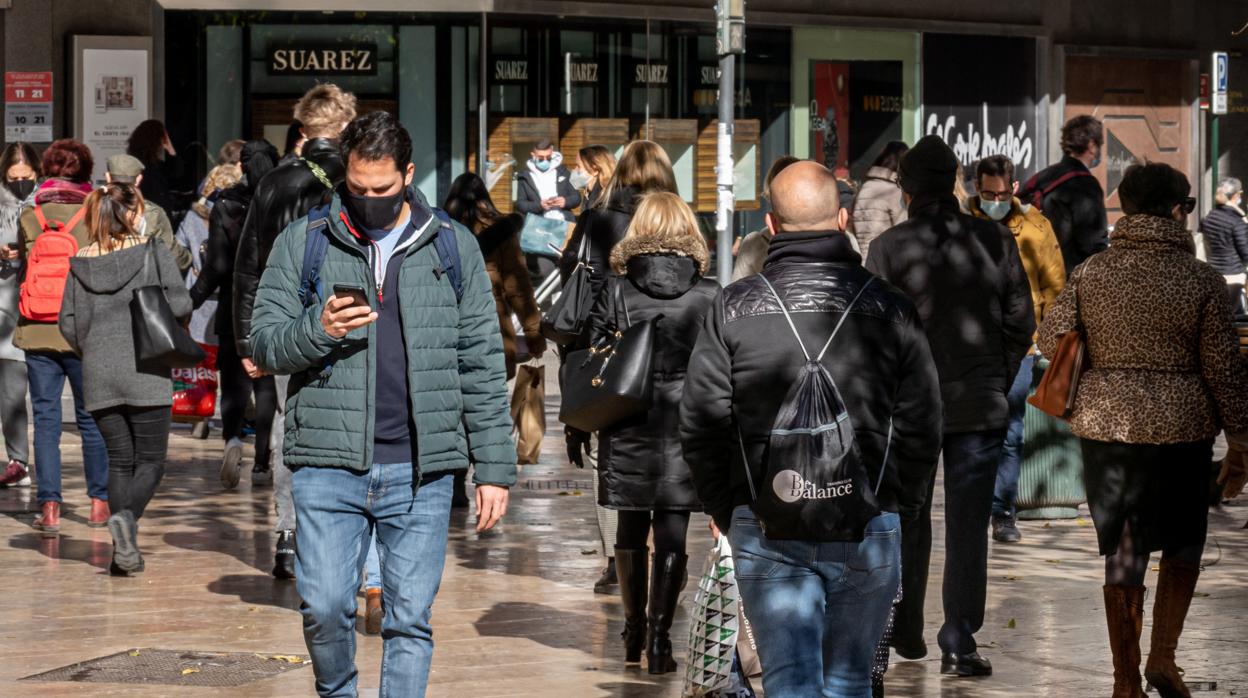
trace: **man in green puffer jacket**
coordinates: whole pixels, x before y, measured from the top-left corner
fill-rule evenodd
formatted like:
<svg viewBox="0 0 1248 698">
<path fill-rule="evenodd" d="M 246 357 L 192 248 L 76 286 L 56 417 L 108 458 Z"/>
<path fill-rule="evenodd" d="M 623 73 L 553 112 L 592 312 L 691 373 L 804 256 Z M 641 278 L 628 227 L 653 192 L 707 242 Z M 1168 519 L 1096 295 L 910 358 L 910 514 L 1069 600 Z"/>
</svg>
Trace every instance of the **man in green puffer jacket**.
<svg viewBox="0 0 1248 698">
<path fill-rule="evenodd" d="M 345 183 L 334 192 L 326 222 L 309 231 L 308 218 L 297 220 L 278 236 L 259 285 L 251 330 L 252 358 L 265 372 L 291 375 L 284 443 L 285 462 L 292 468 L 295 509 L 300 528 L 296 576 L 307 643 L 321 696 L 355 695 L 354 637 L 355 597 L 371 534 L 375 531 L 381 562 L 385 611 L 382 685 L 387 695 L 424 696 L 432 653 L 430 612 L 444 565 L 454 472 L 474 464 L 479 531 L 491 528 L 507 510 L 508 490 L 517 477 L 502 346 L 491 284 L 473 234 L 455 224 L 462 278 L 461 300 L 434 243 L 441 222 L 414 186 L 410 136 L 390 113 L 376 112 L 354 120 L 341 135 L 340 147 L 347 170 Z M 319 271 L 323 298 L 305 309 L 299 293 L 308 234 L 329 236 L 329 247 Z M 329 295 L 344 286 L 363 290 L 358 294 Z"/>
</svg>

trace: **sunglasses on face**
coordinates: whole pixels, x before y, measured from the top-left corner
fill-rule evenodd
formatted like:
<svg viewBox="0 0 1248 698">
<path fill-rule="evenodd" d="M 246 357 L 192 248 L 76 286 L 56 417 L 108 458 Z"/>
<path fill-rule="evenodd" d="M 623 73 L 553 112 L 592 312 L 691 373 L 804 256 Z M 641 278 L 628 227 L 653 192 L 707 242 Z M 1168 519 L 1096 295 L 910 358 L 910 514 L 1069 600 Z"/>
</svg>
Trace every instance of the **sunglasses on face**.
<svg viewBox="0 0 1248 698">
<path fill-rule="evenodd" d="M 1197 202 L 1194 197 L 1187 197 L 1181 201 L 1178 205 L 1182 210 L 1184 214 L 1191 214 L 1195 210 Z"/>
</svg>

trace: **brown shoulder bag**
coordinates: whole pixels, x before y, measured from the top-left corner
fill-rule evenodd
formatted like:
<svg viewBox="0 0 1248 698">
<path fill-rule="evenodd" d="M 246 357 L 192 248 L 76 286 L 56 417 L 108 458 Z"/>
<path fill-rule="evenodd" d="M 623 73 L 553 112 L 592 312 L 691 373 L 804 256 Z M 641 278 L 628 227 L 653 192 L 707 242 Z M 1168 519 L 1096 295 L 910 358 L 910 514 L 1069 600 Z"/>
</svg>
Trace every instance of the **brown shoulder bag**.
<svg viewBox="0 0 1248 698">
<path fill-rule="evenodd" d="M 1076 322 L 1074 328 L 1059 335 L 1056 350 L 1034 394 L 1027 399 L 1028 403 L 1047 414 L 1063 420 L 1069 420 L 1073 413 L 1079 382 L 1088 366 L 1085 330 L 1082 321 L 1078 291 L 1076 291 Z"/>
</svg>

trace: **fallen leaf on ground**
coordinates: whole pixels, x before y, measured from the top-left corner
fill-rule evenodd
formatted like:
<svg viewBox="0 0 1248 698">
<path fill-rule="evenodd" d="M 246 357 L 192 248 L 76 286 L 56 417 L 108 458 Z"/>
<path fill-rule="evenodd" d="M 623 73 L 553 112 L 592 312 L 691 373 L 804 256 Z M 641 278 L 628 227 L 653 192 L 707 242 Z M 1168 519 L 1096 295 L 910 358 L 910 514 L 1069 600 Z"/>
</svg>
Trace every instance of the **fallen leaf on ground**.
<svg viewBox="0 0 1248 698">
<path fill-rule="evenodd" d="M 181 674 L 184 676 L 195 673 L 199 673 L 202 669 L 192 667 L 190 668 L 186 668 L 182 670 Z"/>
<path fill-rule="evenodd" d="M 1016 619 L 1012 618 L 1010 618 L 1006 626 L 1009 629 L 1016 629 Z"/>
<path fill-rule="evenodd" d="M 1196 591 L 1198 592 L 1193 592 L 1193 597 L 1200 598 L 1206 598 L 1210 597 L 1210 594 L 1206 592 L 1202 592 Z"/>
<path fill-rule="evenodd" d="M 1048 559 L 1044 562 L 1051 564 L 1061 564 L 1063 561 L 1059 559 Z"/>
<path fill-rule="evenodd" d="M 268 658 L 277 661 L 282 661 L 293 664 L 300 664 L 304 663 L 304 659 L 302 657 L 291 655 L 272 655 Z"/>
<path fill-rule="evenodd" d="M 1005 581 L 1017 581 L 1021 579 L 1020 577 L 1016 576 L 1006 576 L 1004 577 Z"/>
<path fill-rule="evenodd" d="M 1092 525 L 1088 520 L 1082 518 L 1078 518 L 1076 521 L 1077 525 L 1085 527 Z"/>
<path fill-rule="evenodd" d="M 138 650 L 134 650 L 129 653 L 129 656 L 135 657 L 140 656 L 140 652 Z"/>
<path fill-rule="evenodd" d="M 1051 523 L 1045 523 L 1042 528 L 1049 529 L 1052 527 Z"/>
</svg>

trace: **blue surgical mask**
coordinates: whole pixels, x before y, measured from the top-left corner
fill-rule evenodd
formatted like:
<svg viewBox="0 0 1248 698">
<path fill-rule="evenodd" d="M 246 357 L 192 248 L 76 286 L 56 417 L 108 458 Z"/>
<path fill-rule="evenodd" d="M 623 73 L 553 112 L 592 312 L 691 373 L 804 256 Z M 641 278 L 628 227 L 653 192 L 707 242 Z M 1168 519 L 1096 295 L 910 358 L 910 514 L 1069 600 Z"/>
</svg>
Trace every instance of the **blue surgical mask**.
<svg viewBox="0 0 1248 698">
<path fill-rule="evenodd" d="M 1101 164 L 1102 160 L 1102 151 L 1099 147 L 1096 155 L 1089 166 L 1089 169 L 1095 169 Z"/>
<path fill-rule="evenodd" d="M 988 217 L 995 221 L 1001 221 L 1009 214 L 1012 208 L 1012 201 L 989 201 L 980 196 L 980 208 Z"/>
<path fill-rule="evenodd" d="M 535 164 L 536 168 L 541 172 L 546 172 L 550 169 L 551 163 L 549 160 L 537 160 Z"/>
</svg>

